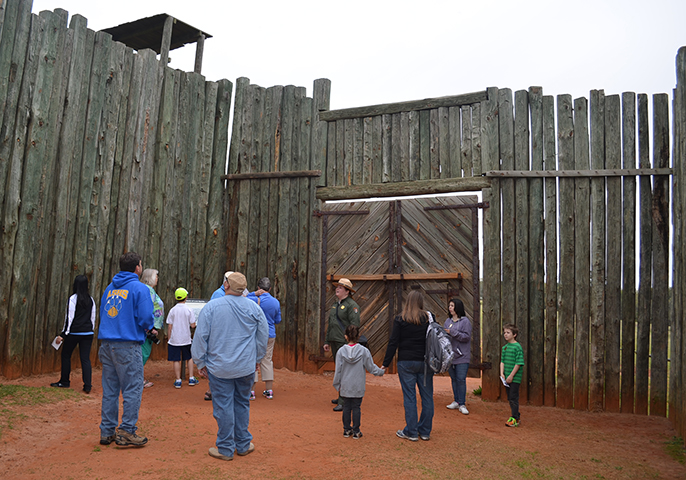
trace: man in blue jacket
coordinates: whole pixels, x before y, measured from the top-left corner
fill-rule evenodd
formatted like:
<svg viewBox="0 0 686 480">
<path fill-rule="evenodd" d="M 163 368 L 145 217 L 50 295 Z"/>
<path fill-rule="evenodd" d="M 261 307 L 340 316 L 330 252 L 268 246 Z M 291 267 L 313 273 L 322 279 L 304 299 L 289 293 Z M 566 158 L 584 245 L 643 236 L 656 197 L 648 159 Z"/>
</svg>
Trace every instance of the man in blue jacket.
<svg viewBox="0 0 686 480">
<path fill-rule="evenodd" d="M 141 346 L 146 338 L 146 332 L 154 327 L 154 309 L 148 287 L 138 279 L 143 269 L 140 255 L 134 252 L 127 252 L 119 258 L 120 272 L 115 275 L 112 282 L 103 293 L 100 306 L 100 324 L 98 337 L 101 342 L 99 357 L 102 367 L 102 386 L 103 394 L 101 410 L 101 435 L 100 444 L 108 445 L 114 440 L 117 445 L 144 446 L 148 440 L 136 434 L 137 424 L 143 389 L 143 367 Z M 123 399 L 123 410 L 121 422 L 117 431 L 119 412 L 119 397 L 121 391 Z"/>
</svg>

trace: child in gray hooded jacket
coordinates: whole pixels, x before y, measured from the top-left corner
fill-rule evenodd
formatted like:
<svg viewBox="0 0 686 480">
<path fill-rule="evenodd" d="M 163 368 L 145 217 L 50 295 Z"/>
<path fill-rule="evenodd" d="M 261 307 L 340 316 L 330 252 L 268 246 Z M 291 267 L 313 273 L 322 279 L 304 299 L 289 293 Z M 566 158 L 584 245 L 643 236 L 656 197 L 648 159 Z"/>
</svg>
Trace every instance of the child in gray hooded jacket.
<svg viewBox="0 0 686 480">
<path fill-rule="evenodd" d="M 365 392 L 366 374 L 365 370 L 377 376 L 383 376 L 384 370 L 374 364 L 371 354 L 367 348 L 357 343 L 359 336 L 359 327 L 350 324 L 345 330 L 345 338 L 348 343 L 339 349 L 336 356 L 336 364 L 333 385 L 340 393 L 343 403 L 342 419 L 344 430 L 344 437 L 352 437 L 357 440 L 363 436 L 360 430 L 360 422 L 361 414 L 360 407 Z M 351 415 L 352 417 L 352 429 L 351 426 Z"/>
</svg>

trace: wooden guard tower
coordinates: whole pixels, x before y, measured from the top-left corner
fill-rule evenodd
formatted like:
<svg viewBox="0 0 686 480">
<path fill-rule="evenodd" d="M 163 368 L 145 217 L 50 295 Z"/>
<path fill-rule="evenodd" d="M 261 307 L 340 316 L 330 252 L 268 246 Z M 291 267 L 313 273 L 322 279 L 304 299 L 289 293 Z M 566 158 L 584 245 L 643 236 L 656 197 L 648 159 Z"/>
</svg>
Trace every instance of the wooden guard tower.
<svg viewBox="0 0 686 480">
<path fill-rule="evenodd" d="M 197 43 L 194 69 L 194 73 L 201 73 L 204 44 L 204 40 L 213 36 L 181 21 L 165 13 L 156 15 L 102 30 L 112 35 L 114 41 L 118 41 L 136 50 L 150 49 L 160 54 L 160 59 L 168 58 L 170 51 L 192 43 Z"/>
</svg>

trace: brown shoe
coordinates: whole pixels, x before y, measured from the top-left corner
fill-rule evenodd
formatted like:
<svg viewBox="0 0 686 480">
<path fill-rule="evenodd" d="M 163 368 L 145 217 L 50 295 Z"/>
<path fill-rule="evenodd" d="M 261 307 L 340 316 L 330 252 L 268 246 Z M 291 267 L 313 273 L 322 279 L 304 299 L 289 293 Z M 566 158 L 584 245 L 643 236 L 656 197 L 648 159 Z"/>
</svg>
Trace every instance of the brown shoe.
<svg viewBox="0 0 686 480">
<path fill-rule="evenodd" d="M 244 452 L 236 452 L 241 456 L 245 456 L 251 453 L 255 450 L 255 447 L 253 443 L 251 442 L 248 449 Z"/>
<path fill-rule="evenodd" d="M 229 461 L 233 460 L 233 456 L 227 456 L 220 453 L 216 447 L 213 447 L 209 448 L 209 455 L 215 458 L 221 459 L 222 460 Z"/>
<path fill-rule="evenodd" d="M 119 429 L 115 439 L 116 444 L 122 446 L 144 446 L 148 441 L 147 437 L 138 436 L 138 435 L 134 433 L 130 433 L 126 431 Z"/>
</svg>

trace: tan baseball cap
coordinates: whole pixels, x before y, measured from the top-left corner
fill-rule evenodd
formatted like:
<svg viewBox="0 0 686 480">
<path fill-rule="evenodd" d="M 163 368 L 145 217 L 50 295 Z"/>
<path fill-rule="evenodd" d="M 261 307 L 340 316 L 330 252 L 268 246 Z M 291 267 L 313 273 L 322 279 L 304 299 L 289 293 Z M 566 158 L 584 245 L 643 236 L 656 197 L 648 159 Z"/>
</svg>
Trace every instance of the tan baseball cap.
<svg viewBox="0 0 686 480">
<path fill-rule="evenodd" d="M 229 284 L 229 288 L 236 293 L 242 294 L 247 287 L 247 283 L 246 278 L 242 273 L 236 272 L 232 272 L 227 278 Z"/>
</svg>

